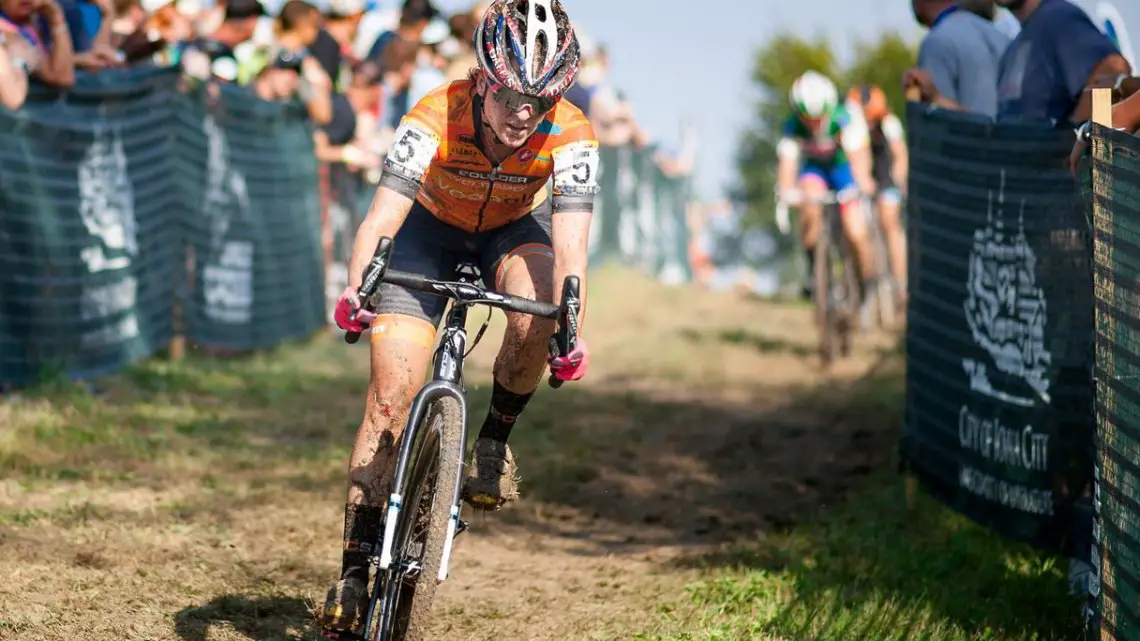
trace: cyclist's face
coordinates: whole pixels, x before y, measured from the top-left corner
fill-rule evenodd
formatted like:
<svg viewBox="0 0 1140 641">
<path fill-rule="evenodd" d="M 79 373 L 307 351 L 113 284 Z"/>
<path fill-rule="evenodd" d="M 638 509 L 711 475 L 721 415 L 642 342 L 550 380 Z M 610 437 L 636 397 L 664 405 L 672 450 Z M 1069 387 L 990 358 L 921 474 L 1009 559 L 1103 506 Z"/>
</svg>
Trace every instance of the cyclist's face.
<svg viewBox="0 0 1140 641">
<path fill-rule="evenodd" d="M 809 117 L 801 114 L 800 119 L 809 130 L 813 132 L 818 132 L 823 128 L 827 120 L 827 116 L 822 116 L 815 118 Z"/>
<path fill-rule="evenodd" d="M 553 107 L 552 101 L 534 99 L 520 95 L 485 78 L 481 81 L 482 89 L 484 116 L 498 138 L 504 143 L 513 147 L 521 146 L 533 135 L 546 115 Z"/>
</svg>

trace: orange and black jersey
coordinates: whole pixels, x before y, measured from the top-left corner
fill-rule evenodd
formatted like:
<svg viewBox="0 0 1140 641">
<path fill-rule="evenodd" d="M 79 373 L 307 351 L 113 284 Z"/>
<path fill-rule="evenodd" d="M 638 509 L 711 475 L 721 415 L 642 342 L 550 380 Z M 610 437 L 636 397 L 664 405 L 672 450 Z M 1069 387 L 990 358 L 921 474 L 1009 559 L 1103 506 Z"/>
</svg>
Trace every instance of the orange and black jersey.
<svg viewBox="0 0 1140 641">
<path fill-rule="evenodd" d="M 496 168 L 482 152 L 481 103 L 472 80 L 460 80 L 441 86 L 424 97 L 400 122 L 386 160 L 381 185 L 415 199 L 445 223 L 473 232 L 497 228 L 525 216 L 550 197 L 554 211 L 591 211 L 596 192 L 599 161 L 598 143 L 588 119 L 576 106 L 563 99 L 546 116 L 529 140 Z M 547 184 L 552 178 L 553 194 L 548 193 Z"/>
</svg>

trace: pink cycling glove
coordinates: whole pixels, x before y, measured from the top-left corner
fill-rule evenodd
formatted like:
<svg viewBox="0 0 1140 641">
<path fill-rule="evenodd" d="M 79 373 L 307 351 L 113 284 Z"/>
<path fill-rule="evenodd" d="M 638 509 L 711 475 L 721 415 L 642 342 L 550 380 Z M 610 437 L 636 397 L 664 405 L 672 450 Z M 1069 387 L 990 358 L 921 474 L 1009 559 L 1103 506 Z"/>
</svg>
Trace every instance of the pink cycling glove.
<svg viewBox="0 0 1140 641">
<path fill-rule="evenodd" d="M 564 381 L 576 381 L 582 378 L 588 371 L 590 358 L 589 349 L 584 339 L 579 338 L 576 347 L 569 355 L 550 358 L 549 363 L 551 372 L 554 378 Z"/>
<path fill-rule="evenodd" d="M 354 321 L 350 317 L 359 307 L 355 288 L 347 287 L 339 298 L 334 313 L 334 319 L 338 327 L 346 331 L 357 332 L 363 332 L 369 327 L 375 318 L 375 314 L 366 310 L 361 310 Z"/>
</svg>

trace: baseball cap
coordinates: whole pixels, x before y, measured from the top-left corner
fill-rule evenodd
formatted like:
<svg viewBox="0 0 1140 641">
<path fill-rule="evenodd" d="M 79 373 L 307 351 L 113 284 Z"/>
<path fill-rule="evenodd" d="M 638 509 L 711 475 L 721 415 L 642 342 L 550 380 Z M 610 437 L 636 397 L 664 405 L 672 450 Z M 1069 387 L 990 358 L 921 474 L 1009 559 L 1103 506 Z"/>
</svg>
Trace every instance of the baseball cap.
<svg viewBox="0 0 1140 641">
<path fill-rule="evenodd" d="M 341 17 L 349 17 L 366 11 L 367 7 L 367 0 L 329 0 L 326 15 Z"/>
<path fill-rule="evenodd" d="M 430 21 L 421 34 L 421 43 L 425 45 L 434 45 L 439 44 L 450 37 L 450 27 L 447 21 L 437 17 Z"/>
<path fill-rule="evenodd" d="M 268 15 L 264 7 L 259 0 L 227 0 L 225 10 L 225 20 L 236 20 L 254 17 L 260 17 Z"/>
<path fill-rule="evenodd" d="M 173 1 L 171 0 L 141 0 L 139 4 L 142 9 L 148 14 L 152 14 Z"/>
</svg>

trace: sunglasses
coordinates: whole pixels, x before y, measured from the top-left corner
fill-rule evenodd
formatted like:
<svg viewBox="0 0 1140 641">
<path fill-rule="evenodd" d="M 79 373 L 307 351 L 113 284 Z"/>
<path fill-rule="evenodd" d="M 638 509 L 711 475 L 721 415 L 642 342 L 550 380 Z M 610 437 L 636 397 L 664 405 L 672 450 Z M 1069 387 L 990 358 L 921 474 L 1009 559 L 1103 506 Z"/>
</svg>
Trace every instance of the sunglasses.
<svg viewBox="0 0 1140 641">
<path fill-rule="evenodd" d="M 495 83 L 489 83 L 490 92 L 494 100 L 513 112 L 519 111 L 524 105 L 529 106 L 537 113 L 544 114 L 552 110 L 562 97 L 541 97 L 522 94 L 504 85 Z"/>
</svg>

